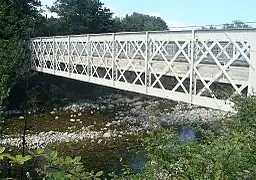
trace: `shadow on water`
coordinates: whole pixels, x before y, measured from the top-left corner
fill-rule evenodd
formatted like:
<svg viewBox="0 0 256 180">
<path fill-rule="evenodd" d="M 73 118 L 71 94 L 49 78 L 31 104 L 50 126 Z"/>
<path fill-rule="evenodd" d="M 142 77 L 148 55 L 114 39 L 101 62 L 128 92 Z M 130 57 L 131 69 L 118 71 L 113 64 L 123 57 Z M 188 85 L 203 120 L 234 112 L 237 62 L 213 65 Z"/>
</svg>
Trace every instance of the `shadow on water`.
<svg viewBox="0 0 256 180">
<path fill-rule="evenodd" d="M 196 131 L 192 128 L 187 126 L 183 126 L 183 128 L 182 126 L 179 133 L 179 137 L 180 141 L 184 142 L 189 141 L 195 140 L 197 137 Z"/>
</svg>

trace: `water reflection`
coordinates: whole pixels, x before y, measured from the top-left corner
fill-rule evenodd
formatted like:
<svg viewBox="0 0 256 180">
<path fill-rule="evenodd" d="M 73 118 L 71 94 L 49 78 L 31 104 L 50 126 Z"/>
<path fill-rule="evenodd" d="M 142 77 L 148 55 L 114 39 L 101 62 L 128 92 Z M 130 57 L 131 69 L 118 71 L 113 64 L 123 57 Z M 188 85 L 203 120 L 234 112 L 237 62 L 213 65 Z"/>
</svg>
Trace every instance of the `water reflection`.
<svg viewBox="0 0 256 180">
<path fill-rule="evenodd" d="M 194 140 L 196 139 L 196 133 L 194 129 L 190 127 L 182 127 L 180 131 L 179 138 L 182 142 L 184 142 Z"/>
</svg>

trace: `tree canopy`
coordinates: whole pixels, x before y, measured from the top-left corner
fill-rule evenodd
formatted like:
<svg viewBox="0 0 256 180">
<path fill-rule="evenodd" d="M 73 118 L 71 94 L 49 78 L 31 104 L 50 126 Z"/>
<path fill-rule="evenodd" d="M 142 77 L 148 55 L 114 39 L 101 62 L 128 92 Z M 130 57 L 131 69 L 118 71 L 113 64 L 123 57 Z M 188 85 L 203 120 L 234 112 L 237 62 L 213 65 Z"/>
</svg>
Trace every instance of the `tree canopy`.
<svg viewBox="0 0 256 180">
<path fill-rule="evenodd" d="M 245 23 L 239 20 L 235 20 L 230 24 L 224 24 L 222 28 L 225 29 L 241 29 L 248 28 L 252 28 L 252 27 Z"/>
<path fill-rule="evenodd" d="M 126 15 L 126 17 L 124 18 L 115 18 L 117 30 L 115 31 L 137 32 L 140 31 L 155 31 L 168 30 L 168 27 L 165 21 L 159 17 L 151 16 L 135 12 L 131 15 Z"/>
<path fill-rule="evenodd" d="M 29 68 L 28 46 L 25 40 L 29 38 L 34 28 L 39 14 L 38 7 L 40 6 L 40 2 L 37 0 L 11 0 L 13 1 L 5 0 L 1 0 L 0 3 L 0 62 L 1 66 L 0 71 L 0 117 L 1 123 L 3 120 L 3 115 L 5 107 L 8 103 L 8 99 L 11 89 L 22 79 Z"/>
<path fill-rule="evenodd" d="M 49 8 L 51 12 L 57 13 L 58 18 L 50 18 L 48 21 L 50 27 L 57 27 L 53 29 L 55 34 L 61 33 L 62 34 L 75 34 L 92 33 L 96 33 L 111 32 L 113 23 L 112 12 L 107 8 L 102 5 L 105 5 L 98 0 L 57 0 L 52 7 Z"/>
</svg>

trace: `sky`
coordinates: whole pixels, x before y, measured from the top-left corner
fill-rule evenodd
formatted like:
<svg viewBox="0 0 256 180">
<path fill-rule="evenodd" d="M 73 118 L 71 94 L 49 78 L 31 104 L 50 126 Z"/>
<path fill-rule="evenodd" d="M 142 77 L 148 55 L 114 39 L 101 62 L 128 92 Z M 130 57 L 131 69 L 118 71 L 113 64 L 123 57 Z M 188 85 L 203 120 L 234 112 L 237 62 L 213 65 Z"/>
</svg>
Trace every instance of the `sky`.
<svg viewBox="0 0 256 180">
<path fill-rule="evenodd" d="M 256 20 L 256 0 L 101 0 L 107 8 L 108 7 L 113 13 L 114 11 L 114 16 L 124 16 L 127 14 L 132 14 L 133 12 L 137 12 L 151 15 L 158 16 L 165 20 L 169 27 L 178 27 L 198 25 L 202 26 L 205 25 L 214 25 L 219 24 L 230 23 L 234 20 L 240 20 L 244 22 L 250 22 Z M 55 0 L 41 0 L 43 5 L 51 6 Z"/>
</svg>

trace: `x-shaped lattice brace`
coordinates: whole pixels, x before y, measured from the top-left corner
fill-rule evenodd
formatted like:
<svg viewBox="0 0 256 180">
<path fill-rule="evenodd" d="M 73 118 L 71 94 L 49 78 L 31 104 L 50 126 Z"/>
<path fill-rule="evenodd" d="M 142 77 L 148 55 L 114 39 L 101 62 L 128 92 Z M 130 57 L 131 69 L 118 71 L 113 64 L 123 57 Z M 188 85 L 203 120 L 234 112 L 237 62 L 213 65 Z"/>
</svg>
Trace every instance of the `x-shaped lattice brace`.
<svg viewBox="0 0 256 180">
<path fill-rule="evenodd" d="M 55 42 L 56 44 L 56 51 L 55 55 L 57 56 L 58 54 L 58 50 L 60 53 L 59 59 L 60 58 L 61 58 L 65 65 L 65 66 L 64 70 L 61 70 L 60 64 L 60 60 L 59 62 L 58 57 L 56 60 L 57 70 L 62 71 L 69 71 L 68 68 L 68 62 L 65 61 L 65 51 L 69 52 L 67 51 L 69 51 L 68 48 L 68 42 Z M 64 49 L 61 49 L 60 46 L 62 44 L 64 44 Z"/>
<path fill-rule="evenodd" d="M 100 61 L 96 66 L 91 59 L 90 57 L 91 68 L 92 67 L 93 69 L 93 71 L 91 75 L 92 77 L 93 75 L 94 77 L 95 73 L 98 78 L 100 77 L 97 71 L 100 66 L 101 68 L 103 64 L 103 66 L 106 71 L 106 72 L 103 78 L 106 79 L 108 76 L 111 80 L 111 76 L 110 73 L 111 67 L 108 67 L 106 63 L 105 64 L 104 59 L 105 57 L 107 52 L 110 52 L 108 53 L 112 54 L 110 48 L 112 46 L 112 42 L 111 41 L 107 42 L 109 41 L 103 41 L 103 45 L 108 49 L 106 50 L 105 51 L 103 47 L 103 54 L 101 55 L 97 46 L 99 45 L 101 49 L 102 48 L 102 44 L 101 46 L 100 42 L 95 42 L 97 43 L 93 42 L 91 43 L 93 48 L 92 51 L 91 55 L 93 56 L 93 55 L 95 51 L 97 55 L 100 59 Z"/>
<path fill-rule="evenodd" d="M 160 80 L 161 77 L 171 70 L 172 73 L 178 82 L 176 86 L 171 90 L 174 91 L 175 91 L 181 86 L 185 93 L 188 94 L 189 94 L 183 83 L 185 79 L 189 76 L 191 72 L 189 70 L 186 74 L 182 79 L 180 79 L 174 70 L 172 66 L 173 62 L 177 59 L 181 52 L 185 57 L 186 59 L 189 63 L 191 66 L 191 61 L 189 57 L 185 51 L 184 50 L 186 47 L 190 45 L 191 41 L 185 41 L 183 45 L 181 46 L 178 41 L 174 41 L 176 45 L 177 45 L 179 49 L 175 54 L 173 58 L 172 58 L 170 62 L 168 62 L 168 60 L 164 54 L 163 53 L 163 49 L 165 50 L 164 45 L 166 42 L 167 41 L 163 41 L 158 44 L 155 40 L 151 38 L 151 40 L 153 43 L 157 48 L 156 50 L 151 57 L 148 63 L 148 66 L 155 77 L 156 79 L 151 85 L 151 87 L 154 87 L 157 83 L 160 85 L 161 89 L 165 90 L 164 86 L 163 85 Z M 152 61 L 154 57 L 155 57 L 157 53 L 160 53 L 166 64 L 168 65 L 167 68 L 165 68 L 163 72 L 157 76 L 151 64 Z"/>
<path fill-rule="evenodd" d="M 115 59 L 115 63 L 117 67 L 117 69 L 120 73 L 120 75 L 117 80 L 118 81 L 120 81 L 122 77 L 126 83 L 128 83 L 124 74 L 124 73 L 132 68 L 132 69 L 136 75 L 136 79 L 131 83 L 134 84 L 139 80 L 141 84 L 141 85 L 145 85 L 141 78 L 141 76 L 144 72 L 142 71 L 138 73 L 138 71 L 134 66 L 132 62 L 138 53 L 140 52 L 144 59 L 145 61 L 146 57 L 141 48 L 145 43 L 143 40 L 139 45 L 135 40 L 134 43 L 136 50 L 131 58 L 129 56 L 127 52 L 126 52 L 124 47 L 127 45 L 127 41 L 124 41 L 126 42 L 122 44 L 120 41 L 117 41 L 120 46 L 120 50 L 119 50 Z M 122 70 L 118 64 L 117 61 L 118 58 L 122 52 L 124 53 L 126 58 L 127 58 L 128 62 L 128 63 L 124 69 Z M 130 42 L 132 45 L 131 41 Z"/>
<path fill-rule="evenodd" d="M 39 63 L 39 67 L 43 66 L 42 65 L 40 58 L 40 54 L 41 50 L 40 42 L 32 41 L 31 45 L 32 43 L 32 50 L 35 54 L 36 55 L 36 59 L 35 58 L 34 56 L 33 59 L 33 64 L 36 68 L 37 67 L 36 62 L 36 60 L 37 59 Z"/>
<path fill-rule="evenodd" d="M 47 68 L 48 68 L 47 65 L 45 57 L 45 52 L 46 54 L 47 59 L 48 57 L 48 61 L 50 61 L 50 69 L 54 69 L 53 61 L 52 61 L 50 52 L 53 51 L 53 46 L 51 42 L 46 42 L 48 41 L 44 42 L 44 41 L 42 42 L 43 48 L 42 55 L 44 62 L 44 67 Z M 50 45 L 50 49 L 48 51 L 47 47 L 48 43 Z"/>
<path fill-rule="evenodd" d="M 241 48 L 238 46 L 236 42 L 231 41 L 227 44 L 233 44 L 236 48 L 238 51 L 238 53 L 234 56 L 231 58 L 228 56 L 230 60 L 222 67 L 224 68 L 220 70 L 207 84 L 208 88 L 209 87 L 222 76 L 223 72 L 223 70 L 228 70 L 228 69 L 233 62 L 238 59 L 238 58 L 241 54 L 246 60 L 248 64 L 250 64 L 249 59 L 247 55 L 249 54 L 248 48 L 248 44 L 242 43 L 243 45 L 243 47 Z M 246 82 L 239 88 L 238 89 L 235 93 L 236 93 L 240 94 L 248 84 L 248 82 Z M 207 88 L 205 87 L 202 89 L 201 89 L 197 95 L 202 95 L 204 93 Z M 224 51 L 225 51 L 225 48 L 223 48 L 219 47 Z M 218 43 L 217 41 L 218 46 L 222 46 Z M 247 50 L 247 51 L 245 54 L 244 51 Z M 228 45 L 224 46 L 227 47 L 227 46 Z"/>
<path fill-rule="evenodd" d="M 71 62 L 74 67 L 73 71 L 75 71 L 75 73 L 79 74 L 79 73 L 76 68 L 78 64 L 79 65 L 82 65 L 83 69 L 81 73 L 81 74 L 86 73 L 84 74 L 88 75 L 88 71 L 87 73 L 86 68 L 87 64 L 86 66 L 84 62 L 83 63 L 83 59 L 82 57 L 84 52 L 86 52 L 86 56 L 88 56 L 87 46 L 87 42 L 71 42 L 71 44 L 73 47 L 71 54 L 71 57 L 73 56 L 75 55 L 76 56 L 79 58 L 79 62 L 74 63 L 72 59 L 72 57 L 70 60 L 70 64 Z M 81 43 L 83 47 L 80 54 L 79 53 L 77 49 L 77 46 L 75 46 L 79 43 Z"/>
<path fill-rule="evenodd" d="M 231 64 L 241 55 L 245 58 L 248 64 L 250 64 L 249 59 L 247 55 L 249 51 L 246 53 L 243 52 L 248 48 L 246 44 L 242 43 L 243 44 L 243 48 L 241 49 L 238 44 L 230 39 L 230 43 L 228 43 L 228 47 L 229 46 L 231 42 L 237 49 L 239 52 L 224 65 L 221 65 L 217 58 L 221 52 L 216 56 L 212 53 L 212 48 L 216 45 L 224 52 L 226 52 L 225 54 L 228 58 L 229 57 L 231 56 L 227 55 L 226 49 L 227 45 L 223 48 L 221 44 L 217 41 L 213 41 L 209 48 L 207 45 L 209 41 L 209 40 L 205 42 L 201 41 L 200 42 L 203 46 L 201 47 L 199 46 L 202 53 L 201 57 L 196 61 L 193 67 L 193 69 L 197 75 L 204 86 L 203 89 L 201 89 L 197 95 L 203 95 L 201 94 L 207 90 L 211 94 L 212 98 L 216 99 L 216 97 L 210 88 L 210 86 L 224 74 L 224 75 L 238 94 L 241 94 L 241 92 L 247 85 L 247 83 L 243 84 L 239 89 L 232 79 L 228 74 L 227 71 Z M 221 70 L 207 83 L 206 82 L 201 75 L 197 69 L 197 67 L 201 62 L 209 53 L 211 57 Z M 202 50 L 205 49 L 205 51 Z"/>
</svg>

